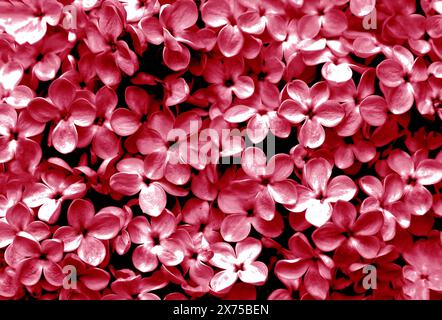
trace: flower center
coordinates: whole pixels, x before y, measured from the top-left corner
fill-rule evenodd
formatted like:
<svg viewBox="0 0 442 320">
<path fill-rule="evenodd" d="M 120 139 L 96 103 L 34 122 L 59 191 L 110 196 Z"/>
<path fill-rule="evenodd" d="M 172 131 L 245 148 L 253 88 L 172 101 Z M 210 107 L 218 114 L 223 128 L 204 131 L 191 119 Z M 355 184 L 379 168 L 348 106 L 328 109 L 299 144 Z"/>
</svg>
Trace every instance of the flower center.
<svg viewBox="0 0 442 320">
<path fill-rule="evenodd" d="M 264 178 L 262 178 L 261 183 L 262 185 L 267 186 L 269 183 L 270 185 L 271 180 L 270 182 L 270 178 L 266 177 Z"/>
<path fill-rule="evenodd" d="M 160 238 L 158 234 L 152 234 L 151 236 L 153 243 L 153 245 L 154 247 L 160 245 Z"/>
<path fill-rule="evenodd" d="M 10 136 L 11 140 L 13 140 L 17 141 L 19 138 L 19 132 L 16 130 L 11 130 L 10 132 Z"/>
<path fill-rule="evenodd" d="M 238 263 L 240 264 L 236 264 L 235 267 L 235 272 L 243 271 L 244 269 L 244 264 L 242 263 Z"/>
<path fill-rule="evenodd" d="M 312 107 L 309 107 L 309 110 L 307 112 L 307 114 L 306 114 L 309 119 L 312 119 L 315 115 L 315 114 Z"/>
<path fill-rule="evenodd" d="M 229 88 L 230 86 L 231 88 L 234 84 L 233 80 L 229 78 L 230 79 L 225 80 L 224 85 Z"/>
<path fill-rule="evenodd" d="M 258 80 L 260 81 L 264 81 L 267 75 L 265 72 L 261 71 L 258 75 Z"/>
<path fill-rule="evenodd" d="M 415 178 L 411 176 L 409 176 L 406 182 L 407 185 L 411 185 L 412 186 L 416 185 L 417 181 L 416 178 Z"/>
<path fill-rule="evenodd" d="M 105 121 L 104 117 L 97 117 L 94 122 L 94 124 L 98 126 L 102 126 L 103 125 Z"/>
<path fill-rule="evenodd" d="M 190 258 L 194 260 L 197 260 L 198 258 L 198 253 L 199 252 L 195 251 L 191 254 L 191 257 Z"/>
</svg>

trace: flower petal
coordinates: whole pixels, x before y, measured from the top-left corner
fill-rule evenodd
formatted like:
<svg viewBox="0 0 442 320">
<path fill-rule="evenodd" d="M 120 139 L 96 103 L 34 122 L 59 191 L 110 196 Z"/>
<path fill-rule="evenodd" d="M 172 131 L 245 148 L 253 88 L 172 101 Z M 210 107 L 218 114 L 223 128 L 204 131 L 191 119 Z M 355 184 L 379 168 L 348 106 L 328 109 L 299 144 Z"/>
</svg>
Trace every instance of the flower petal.
<svg viewBox="0 0 442 320">
<path fill-rule="evenodd" d="M 237 262 L 244 263 L 249 263 L 253 261 L 258 257 L 261 252 L 262 248 L 262 245 L 260 241 L 254 238 L 249 237 L 244 240 L 237 243 L 235 249 L 237 257 Z"/>
<path fill-rule="evenodd" d="M 97 213 L 93 218 L 88 228 L 88 234 L 98 239 L 103 240 L 108 240 L 113 238 L 117 235 L 120 230 L 119 226 L 120 222 L 119 218 L 113 214 L 109 213 Z"/>
<path fill-rule="evenodd" d="M 285 100 L 281 105 L 278 112 L 280 115 L 289 121 L 296 124 L 300 123 L 306 119 L 306 115 L 308 111 L 308 108 L 302 103 L 295 100 Z"/>
<path fill-rule="evenodd" d="M 381 228 L 383 224 L 383 215 L 379 212 L 368 212 L 361 215 L 357 220 L 352 229 L 355 234 L 363 236 L 371 236 L 376 234 Z"/>
<path fill-rule="evenodd" d="M 411 174 L 414 169 L 414 165 L 411 158 L 408 154 L 401 150 L 396 149 L 391 152 L 387 160 L 387 162 L 390 168 L 397 173 L 403 178 L 407 178 Z"/>
<path fill-rule="evenodd" d="M 71 116 L 73 121 L 76 126 L 86 127 L 92 124 L 95 118 L 96 113 L 95 108 L 88 100 L 81 98 L 74 101 L 71 106 Z"/>
<path fill-rule="evenodd" d="M 416 169 L 416 174 L 417 182 L 422 185 L 434 185 L 442 180 L 442 163 L 436 160 L 429 159 L 425 159 L 419 163 Z"/>
<path fill-rule="evenodd" d="M 101 269 L 97 268 L 90 268 L 81 275 L 81 282 L 89 289 L 95 291 L 99 291 L 105 289 L 108 284 L 110 279 L 110 275 L 105 271 Z"/>
<path fill-rule="evenodd" d="M 31 116 L 36 120 L 44 123 L 47 122 L 51 121 L 53 119 L 59 114 L 60 110 L 46 99 L 39 97 L 37 97 L 30 101 L 28 107 Z"/>
<path fill-rule="evenodd" d="M 225 25 L 220 31 L 218 35 L 217 42 L 219 48 L 222 54 L 226 57 L 231 57 L 235 56 L 239 53 L 242 48 L 244 44 L 244 38 L 240 30 L 237 26 Z"/>
<path fill-rule="evenodd" d="M 330 204 L 316 200 L 317 201 L 313 201 L 309 202 L 309 205 L 306 211 L 305 218 L 309 223 L 317 227 L 321 227 L 322 226 L 329 220 L 332 215 L 332 209 Z"/>
<path fill-rule="evenodd" d="M 213 291 L 216 292 L 220 292 L 224 291 L 232 286 L 236 281 L 238 277 L 237 273 L 234 272 L 230 270 L 223 270 L 214 275 L 210 282 L 210 286 Z"/>
<path fill-rule="evenodd" d="M 269 192 L 267 188 L 264 188 L 256 197 L 255 202 L 254 213 L 258 216 L 265 220 L 269 221 L 272 220 L 275 214 L 275 203 Z"/>
<path fill-rule="evenodd" d="M 332 179 L 328 185 L 326 193 L 327 201 L 334 202 L 338 200 L 342 200 L 349 201 L 354 198 L 357 192 L 357 187 L 351 178 L 347 176 L 341 175 L 343 176 L 338 176 Z"/>
<path fill-rule="evenodd" d="M 328 294 L 329 288 L 329 284 L 327 280 L 322 277 L 316 268 L 310 268 L 307 272 L 304 278 L 304 284 L 309 294 L 318 299 L 325 300 Z"/>
<path fill-rule="evenodd" d="M 95 213 L 94 206 L 90 201 L 81 199 L 75 199 L 71 204 L 68 209 L 68 213 L 67 215 L 68 221 L 71 226 L 77 230 L 87 229 L 92 221 Z"/>
<path fill-rule="evenodd" d="M 161 249 L 158 254 L 158 258 L 161 262 L 162 263 L 167 266 L 174 266 L 178 265 L 183 261 L 184 257 L 184 253 L 182 249 L 181 248 L 181 243 L 172 239 L 161 240 Z"/>
<path fill-rule="evenodd" d="M 140 206 L 143 212 L 151 216 L 155 217 L 159 216 L 166 206 L 167 199 L 164 191 L 159 185 L 155 184 L 151 184 L 148 186 L 144 185 L 141 187 L 141 191 L 139 196 Z"/>
<path fill-rule="evenodd" d="M 229 122 L 232 123 L 240 123 L 248 120 L 254 115 L 257 113 L 256 109 L 243 105 L 237 105 L 228 109 L 224 114 L 224 119 Z"/>
<path fill-rule="evenodd" d="M 141 245 L 141 246 L 136 247 L 132 255 L 132 261 L 136 269 L 137 269 L 142 272 L 150 272 L 156 269 L 158 265 L 158 260 L 156 256 L 151 252 L 151 247 Z"/>
<path fill-rule="evenodd" d="M 360 104 L 360 112 L 363 119 L 369 124 L 373 126 L 382 126 L 386 122 L 387 118 L 387 104 L 384 98 L 379 96 L 372 95 L 364 99 Z"/>
<path fill-rule="evenodd" d="M 268 270 L 266 265 L 264 263 L 257 261 L 251 263 L 246 265 L 243 270 L 238 271 L 238 275 L 241 280 L 242 281 L 246 283 L 255 284 L 261 284 L 265 282 L 267 278 L 268 274 Z"/>
<path fill-rule="evenodd" d="M 338 229 L 335 225 L 329 223 L 315 230 L 312 235 L 312 239 L 318 248 L 326 252 L 335 250 L 338 247 L 345 241 L 345 237 L 342 235 L 342 231 Z"/>
<path fill-rule="evenodd" d="M 61 153 L 67 154 L 75 150 L 78 142 L 78 134 L 74 124 L 69 121 L 61 120 L 57 125 L 54 130 L 52 134 L 52 139 L 55 149 Z"/>
<path fill-rule="evenodd" d="M 280 181 L 272 183 L 273 184 L 268 185 L 268 190 L 271 196 L 277 203 L 284 204 L 292 204 L 296 203 L 297 199 L 297 191 L 296 186 L 294 182 L 290 180 L 283 180 L 285 181 Z"/>
<path fill-rule="evenodd" d="M 92 266 L 98 266 L 102 262 L 103 262 L 106 256 L 106 249 L 103 243 L 99 240 L 91 236 L 87 236 L 83 238 L 83 239 L 77 251 L 78 255 L 82 261 Z"/>
<path fill-rule="evenodd" d="M 322 104 L 318 106 L 314 109 L 315 114 L 314 119 L 319 123 L 324 126 L 329 127 L 334 127 L 338 125 L 343 119 L 345 115 L 345 112 L 342 106 L 336 102 L 330 101 Z"/>
<path fill-rule="evenodd" d="M 392 59 L 388 59 L 383 61 L 377 66 L 376 71 L 378 77 L 382 83 L 389 87 L 397 87 L 404 82 L 403 78 L 404 72 L 402 65 L 396 61 Z"/>
<path fill-rule="evenodd" d="M 18 271 L 18 276 L 20 280 L 20 282 L 24 285 L 31 286 L 37 284 L 41 277 L 43 271 L 43 267 L 42 264 L 37 261 L 33 259 L 28 259 L 21 265 Z"/>
<path fill-rule="evenodd" d="M 249 217 L 243 214 L 234 214 L 230 215 L 227 215 L 223 220 L 220 231 L 222 236 L 225 241 L 230 242 L 236 242 L 244 240 L 249 234 L 251 230 L 251 223 Z"/>
<path fill-rule="evenodd" d="M 133 195 L 137 193 L 141 190 L 143 183 L 142 178 L 139 174 L 131 173 L 127 173 L 121 172 L 113 175 L 110 179 L 110 187 L 114 190 L 128 196 Z"/>
<path fill-rule="evenodd" d="M 329 178 L 331 177 L 332 171 L 332 167 L 328 161 L 322 158 L 316 158 L 307 162 L 305 166 L 304 173 L 305 179 L 309 186 L 317 193 L 321 192 L 325 192 Z"/>
<path fill-rule="evenodd" d="M 50 86 L 48 90 L 48 94 L 51 100 L 58 109 L 62 110 L 68 110 L 71 104 L 74 99 L 76 92 L 74 85 L 68 80 L 64 78 L 59 78 L 53 82 Z"/>
<path fill-rule="evenodd" d="M 299 138 L 300 143 L 306 147 L 313 149 L 320 147 L 324 143 L 325 139 L 325 132 L 322 126 L 318 121 L 307 119 L 302 126 L 298 135 L 298 140 Z"/>
<path fill-rule="evenodd" d="M 73 228 L 69 226 L 62 226 L 54 232 L 54 238 L 62 241 L 64 245 L 64 251 L 66 252 L 70 252 L 76 250 L 80 245 L 83 238 L 82 234 L 81 234 L 76 230 Z"/>
</svg>

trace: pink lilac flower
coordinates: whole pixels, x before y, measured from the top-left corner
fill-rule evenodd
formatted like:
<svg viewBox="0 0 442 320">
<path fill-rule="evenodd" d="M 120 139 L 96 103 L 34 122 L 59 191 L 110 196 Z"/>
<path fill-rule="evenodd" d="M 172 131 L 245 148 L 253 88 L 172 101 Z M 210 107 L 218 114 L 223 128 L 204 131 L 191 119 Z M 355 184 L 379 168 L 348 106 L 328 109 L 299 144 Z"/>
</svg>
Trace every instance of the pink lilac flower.
<svg viewBox="0 0 442 320">
<path fill-rule="evenodd" d="M 68 51 L 71 48 L 67 45 L 68 39 L 68 33 L 56 33 L 51 35 L 46 36 L 44 41 L 39 42 L 39 45 L 34 46 L 30 45 L 26 45 L 25 48 L 29 55 L 33 55 L 34 56 L 27 59 L 36 61 L 32 69 L 33 74 L 41 81 L 48 81 L 54 79 L 61 66 L 61 60 L 60 56 L 63 56 L 64 52 Z"/>
<path fill-rule="evenodd" d="M 299 185 L 296 187 L 298 195 L 298 200 L 296 204 L 290 206 L 286 206 L 290 211 L 297 212 L 301 212 L 305 211 L 305 219 L 314 226 L 319 227 L 323 225 L 329 220 L 332 215 L 333 208 L 333 204 L 339 200 L 350 201 L 356 195 L 357 189 L 356 185 L 348 176 L 342 175 L 334 177 L 329 181 L 331 176 L 333 167 L 328 161 L 323 158 L 317 158 L 311 160 L 305 164 L 303 175 L 304 185 Z"/>
<path fill-rule="evenodd" d="M 416 243 L 406 252 L 404 252 L 404 259 L 409 263 L 403 269 L 403 275 L 406 281 L 404 288 L 405 295 L 410 299 L 429 300 L 430 289 L 431 290 L 441 291 L 442 282 L 441 281 L 441 273 L 442 271 L 440 263 L 441 259 L 441 246 L 438 242 L 421 240 Z"/>
<path fill-rule="evenodd" d="M 273 55 L 271 50 L 269 50 L 264 52 L 251 62 L 250 66 L 256 76 L 256 80 L 258 81 L 258 86 L 261 98 L 267 103 L 270 104 L 274 101 L 274 96 L 279 95 L 279 91 L 277 85 L 283 77 L 285 69 L 285 65 L 282 61 L 282 59 L 279 59 Z"/>
<path fill-rule="evenodd" d="M 44 123 L 54 121 L 57 123 L 53 129 L 51 136 L 52 143 L 55 149 L 61 153 L 66 154 L 72 152 L 77 146 L 79 137 L 77 127 L 87 127 L 93 124 L 96 114 L 95 107 L 87 100 L 80 97 L 76 99 L 76 90 L 74 86 L 70 81 L 61 78 L 53 82 L 48 91 L 50 100 L 38 97 L 33 99 L 29 104 L 28 110 L 33 118 L 38 121 Z"/>
<path fill-rule="evenodd" d="M 19 233 L 24 232 L 30 235 L 39 242 L 49 237 L 51 233 L 49 228 L 43 221 L 34 221 L 34 216 L 32 211 L 22 203 L 18 203 L 8 210 L 5 217 L 6 222 L 0 221 L 0 247 L 3 248 L 9 246 L 14 240 Z"/>
<path fill-rule="evenodd" d="M 111 239 L 115 237 L 119 230 L 119 225 L 118 218 L 114 215 L 104 212 L 98 212 L 96 215 L 92 203 L 86 200 L 80 199 L 76 199 L 71 204 L 68 210 L 67 217 L 69 225 L 60 227 L 54 234 L 54 238 L 61 240 L 64 245 L 64 251 L 69 252 L 76 251 L 81 260 L 90 265 L 97 266 L 104 260 L 107 253 L 105 244 L 102 241 Z"/>
<path fill-rule="evenodd" d="M 219 99 L 220 108 L 224 109 L 232 103 L 232 98 L 233 94 L 240 99 L 245 99 L 251 97 L 254 92 L 254 82 L 250 77 L 243 74 L 244 66 L 244 58 L 235 57 L 226 60 L 214 59 L 210 60 L 208 63 L 204 73 L 204 77 L 207 82 L 211 84 L 210 88 Z"/>
<path fill-rule="evenodd" d="M 243 102 L 246 104 L 237 105 L 230 108 L 225 112 L 224 117 L 227 122 L 236 123 L 247 121 L 247 137 L 254 143 L 261 143 L 271 131 L 276 137 L 282 138 L 286 138 L 290 135 L 291 129 L 290 123 L 279 115 L 276 110 L 279 106 L 279 101 L 274 99 L 272 103 L 264 103 L 263 98 L 253 97 Z M 252 105 L 255 107 L 250 107 L 247 105 Z"/>
<path fill-rule="evenodd" d="M 416 89 L 416 99 L 417 107 L 420 113 L 425 116 L 430 116 L 437 115 L 442 120 L 441 95 L 441 90 L 442 81 L 440 81 L 440 78 L 431 78 L 426 82 L 420 82 Z"/>
<path fill-rule="evenodd" d="M 61 213 L 61 206 L 64 201 L 83 197 L 87 191 L 87 187 L 82 178 L 74 174 L 74 173 L 71 167 L 60 159 L 53 159 L 54 167 L 52 170 L 47 170 L 42 176 L 42 182 L 32 182 L 26 186 L 23 195 L 23 202 L 30 208 L 38 208 L 38 216 L 40 220 L 53 224 L 57 221 Z"/>
<path fill-rule="evenodd" d="M 267 164 L 266 156 L 262 150 L 254 147 L 250 147 L 245 150 L 241 161 L 241 166 L 245 173 L 250 178 L 238 182 L 238 187 L 233 195 L 226 194 L 226 201 L 235 201 L 235 197 L 241 198 L 241 187 L 247 195 L 252 189 L 255 195 L 254 198 L 255 203 L 254 210 L 255 214 L 263 219 L 268 221 L 273 220 L 275 213 L 275 203 L 278 203 L 290 205 L 295 203 L 297 199 L 296 184 L 288 178 L 291 174 L 293 170 L 293 164 L 289 156 L 282 154 L 273 156 Z M 225 206 L 230 206 L 227 202 Z M 231 213 L 236 213 L 234 209 Z"/>
<path fill-rule="evenodd" d="M 227 213 L 221 224 L 220 233 L 225 241 L 240 241 L 245 239 L 251 233 L 252 227 L 263 236 L 274 238 L 281 235 L 284 227 L 283 222 L 283 218 L 280 212 L 278 212 L 271 201 L 273 198 L 266 198 L 269 189 L 265 190 L 262 185 L 242 176 L 237 176 L 238 180 L 234 180 L 232 184 L 221 191 L 218 197 L 218 205 L 222 211 Z M 257 197 L 261 197 L 260 203 L 257 203 Z M 297 193 L 293 193 L 292 198 Z M 268 201 L 267 205 L 264 201 Z M 267 214 L 269 216 L 262 216 Z M 287 183 L 292 184 L 292 182 Z"/>
<path fill-rule="evenodd" d="M 374 127 L 382 126 L 387 121 L 387 103 L 383 97 L 374 94 L 375 90 L 375 73 L 374 69 L 369 69 L 363 73 L 357 87 L 352 80 L 346 82 L 342 84 L 331 86 L 331 93 L 332 99 L 343 102 L 344 108 L 346 113 L 344 119 L 336 128 L 336 132 L 341 136 L 345 137 L 355 135 L 359 129 L 363 126 L 363 121 Z"/>
<path fill-rule="evenodd" d="M 118 217 L 120 221 L 120 226 L 119 231 L 115 237 L 111 241 L 112 246 L 119 255 L 123 255 L 127 253 L 131 247 L 131 243 L 130 236 L 127 229 L 128 225 L 132 219 L 133 215 L 132 210 L 126 206 L 122 209 L 118 207 L 107 207 L 100 210 L 101 213 L 105 213 L 107 212 L 114 215 Z"/>
<path fill-rule="evenodd" d="M 381 232 L 384 240 L 389 241 L 395 236 L 396 228 L 396 224 L 399 224 L 402 228 L 406 228 L 410 227 L 411 215 L 410 211 L 406 209 L 406 205 L 402 200 L 404 193 L 404 184 L 400 177 L 397 174 L 393 173 L 385 177 L 383 182 L 372 176 L 364 176 L 359 181 L 361 188 L 368 196 L 361 204 L 360 212 L 363 213 L 380 210 L 384 216 L 384 224 Z"/>
<path fill-rule="evenodd" d="M 187 157 L 187 149 L 179 145 L 189 136 L 196 133 L 195 130 L 198 130 L 201 124 L 200 117 L 195 113 L 190 111 L 187 113 L 183 113 L 176 118 L 164 112 L 158 112 L 152 115 L 150 123 L 147 126 L 140 134 L 136 143 L 139 152 L 145 155 L 145 170 L 146 176 L 150 179 L 158 180 L 164 177 L 168 181 L 176 185 L 182 185 L 188 182 L 190 178 L 191 172 L 189 164 L 195 162 L 189 157 Z M 176 132 L 176 137 L 173 133 Z"/>
<path fill-rule="evenodd" d="M 426 54 L 432 49 L 424 37 L 425 35 L 427 20 L 424 16 L 416 12 L 416 1 L 404 0 L 400 6 L 391 3 L 387 3 L 386 8 L 388 16 L 389 16 L 384 23 L 385 29 L 385 36 L 387 39 L 391 39 L 396 43 L 401 43 L 407 41 L 409 46 L 417 55 Z"/>
<path fill-rule="evenodd" d="M 299 19 L 293 19 L 288 23 L 287 30 L 287 34 L 286 38 L 280 45 L 276 46 L 277 52 L 278 53 L 277 58 L 280 55 L 284 57 L 287 62 L 287 65 L 285 79 L 291 79 L 294 77 L 302 77 L 303 72 L 308 71 L 308 66 L 315 63 L 323 54 L 322 54 L 326 48 L 326 39 L 317 37 L 313 34 L 310 33 L 308 29 L 302 29 L 300 23 Z M 315 61 L 312 64 L 311 61 Z"/>
<path fill-rule="evenodd" d="M 61 286 L 65 276 L 58 262 L 63 258 L 63 245 L 60 240 L 50 239 L 44 240 L 41 244 L 31 236 L 25 233 L 18 234 L 13 242 L 7 249 L 5 253 L 5 258 L 8 264 L 17 268 L 18 278 L 22 284 L 29 286 L 37 284 L 42 276 L 53 286 Z"/>
<path fill-rule="evenodd" d="M 239 15 L 244 9 L 236 2 L 231 2 L 224 0 L 218 1 L 210 0 L 201 5 L 201 15 L 204 22 L 209 26 L 213 28 L 220 28 L 217 39 L 217 44 L 219 49 L 224 56 L 229 58 L 235 56 L 240 53 L 243 48 L 245 40 L 243 33 L 237 24 L 237 19 Z"/>
<path fill-rule="evenodd" d="M 175 238 L 171 237 L 176 229 L 176 224 L 174 215 L 167 211 L 163 211 L 158 217 L 152 217 L 149 222 L 146 217 L 137 217 L 132 220 L 128 226 L 128 231 L 132 242 L 138 245 L 133 252 L 132 259 L 135 267 L 142 272 L 149 272 L 156 269 L 159 261 L 164 265 L 173 266 L 180 264 L 184 258 L 184 253 L 179 238 Z"/>
<path fill-rule="evenodd" d="M 32 150 L 33 159 L 28 159 L 28 161 L 36 165 L 40 162 L 41 154 L 41 149 L 39 144 L 30 138 L 35 137 L 44 131 L 44 124 L 37 122 L 30 116 L 29 112 L 23 111 L 18 116 L 15 109 L 8 105 L 2 104 L 0 111 L 0 117 L 1 121 L 0 126 L 0 163 L 4 163 L 10 161 L 18 155 L 22 154 L 24 150 Z"/>
<path fill-rule="evenodd" d="M 238 25 L 243 32 L 255 35 L 262 34 L 266 30 L 273 39 L 281 41 L 285 38 L 285 30 L 286 22 L 283 15 L 284 9 L 281 2 L 263 1 L 244 1 L 240 0 L 239 3 L 248 9 L 238 17 Z"/>
<path fill-rule="evenodd" d="M 144 18 L 140 21 L 140 25 L 148 42 L 158 45 L 164 42 L 163 58 L 166 65 L 174 71 L 178 71 L 186 68 L 190 62 L 190 51 L 183 43 L 195 48 L 211 48 L 215 43 L 215 36 L 208 30 L 201 30 L 194 32 L 186 30 L 194 26 L 198 18 L 198 11 L 194 2 L 187 0 L 180 0 L 172 4 L 167 4 L 162 7 L 159 18 L 153 17 Z"/>
<path fill-rule="evenodd" d="M 317 249 L 312 248 L 307 238 L 301 233 L 295 233 L 289 240 L 289 251 L 286 252 L 287 259 L 278 261 L 275 267 L 275 272 L 278 277 L 291 280 L 303 278 L 303 282 L 307 292 L 314 297 L 323 300 L 327 297 L 330 285 L 329 282 L 332 277 L 332 271 L 334 267 L 334 264 L 332 259 Z"/>
<path fill-rule="evenodd" d="M 306 1 L 301 10 L 306 14 L 299 20 L 299 26 L 301 33 L 305 34 L 307 33 L 312 38 L 316 36 L 321 31 L 326 34 L 332 36 L 337 36 L 346 30 L 348 26 L 347 18 L 344 13 L 335 8 L 334 9 L 334 4 L 326 1 L 316 1 L 310 2 Z"/>
<path fill-rule="evenodd" d="M 366 136 L 360 131 L 356 131 L 351 137 L 345 137 L 343 138 L 338 136 L 333 132 L 329 132 L 325 142 L 325 145 L 334 152 L 334 162 L 337 168 L 344 170 L 349 174 L 363 163 L 368 163 L 376 157 L 376 148 L 373 142 L 369 141 L 371 137 L 367 137 L 368 133 L 364 132 Z"/>
<path fill-rule="evenodd" d="M 118 154 L 120 150 L 120 142 L 118 138 L 115 134 L 112 128 L 111 118 L 118 101 L 118 97 L 112 89 L 108 87 L 102 87 L 96 94 L 95 100 L 96 112 L 96 117 L 93 125 L 87 128 L 87 129 L 91 128 L 91 132 L 88 135 L 88 140 L 92 139 L 92 149 L 100 158 L 105 159 L 112 158 Z"/>
<path fill-rule="evenodd" d="M 395 46 L 392 51 L 391 58 L 384 60 L 376 69 L 378 78 L 384 86 L 384 90 L 389 110 L 395 114 L 402 114 L 407 111 L 412 107 L 414 100 L 414 84 L 427 80 L 427 67 L 424 60 L 419 58 L 414 59 L 413 55 L 406 48 L 399 46 Z"/>
<path fill-rule="evenodd" d="M 65 257 L 61 265 L 64 268 L 75 268 L 76 274 L 76 283 L 69 288 L 63 288 L 60 293 L 60 300 L 84 300 L 93 299 L 97 300 L 101 297 L 98 292 L 106 288 L 110 280 L 110 276 L 109 273 L 99 268 L 87 266 L 79 257 L 74 254 L 71 254 Z M 69 271 L 74 269 L 65 269 Z"/>
<path fill-rule="evenodd" d="M 190 291 L 195 295 L 199 293 L 203 294 L 209 292 L 209 284 L 214 274 L 213 269 L 207 264 L 213 255 L 210 245 L 205 239 L 205 237 L 194 236 L 190 233 L 183 229 L 176 231 L 176 237 L 182 242 L 184 250 L 184 258 L 182 263 L 183 267 L 183 272 L 184 274 L 188 273 L 191 281 L 182 283 L 183 290 Z"/>
<path fill-rule="evenodd" d="M 222 236 L 225 241 L 235 241 L 235 242 L 243 240 L 248 237 L 252 229 L 252 227 L 263 236 L 272 237 L 278 237 L 283 232 L 284 224 L 281 214 L 277 211 L 275 211 L 273 218 L 269 220 L 264 219 L 256 214 L 242 213 L 230 214 L 226 216 L 222 222 L 220 231 Z"/>
<path fill-rule="evenodd" d="M 126 89 L 125 94 L 125 99 L 129 109 L 122 108 L 118 108 L 112 112 L 110 123 L 114 132 L 121 136 L 128 136 L 134 134 L 142 124 L 143 118 L 147 116 L 150 105 L 149 101 L 149 97 L 145 91 L 135 86 L 131 86 Z"/>
<path fill-rule="evenodd" d="M 339 247 L 339 250 L 355 250 L 363 257 L 368 259 L 376 257 L 381 245 L 379 238 L 376 235 L 383 225 L 383 219 L 380 212 L 373 211 L 362 214 L 357 217 L 357 212 L 354 206 L 348 202 L 338 201 L 335 205 L 333 210 L 332 217 L 333 222 L 329 222 L 314 231 L 312 238 L 317 247 L 326 252 L 334 250 Z"/>
<path fill-rule="evenodd" d="M 278 112 L 280 115 L 292 123 L 298 124 L 302 123 L 298 136 L 300 143 L 309 148 L 317 148 L 321 146 L 325 139 L 325 132 L 323 126 L 328 127 L 335 127 L 342 121 L 345 115 L 344 108 L 338 102 L 329 100 L 330 94 L 330 90 L 325 82 L 320 82 L 309 88 L 302 80 L 295 80 L 287 85 L 287 92 L 290 98 L 282 102 Z"/>
<path fill-rule="evenodd" d="M 120 166 L 124 169 L 123 164 L 126 168 L 125 171 L 116 173 L 110 178 L 110 187 L 121 194 L 131 196 L 140 193 L 139 198 L 139 204 L 143 211 L 144 212 L 152 216 L 159 216 L 164 208 L 165 208 L 167 199 L 166 194 L 164 190 L 159 183 L 155 182 L 146 185 L 143 181 L 144 165 L 142 160 L 138 159 L 125 159 L 128 161 L 121 162 Z"/>
<path fill-rule="evenodd" d="M 219 233 L 221 225 L 225 220 L 223 212 L 211 205 L 206 201 L 195 198 L 191 198 L 186 203 L 182 209 L 182 218 L 187 231 L 189 231 L 192 236 L 195 232 L 195 235 L 204 237 L 205 241 L 211 242 L 217 242 L 221 240 Z"/>
<path fill-rule="evenodd" d="M 34 97 L 34 93 L 28 86 L 24 85 L 20 85 L 20 82 L 23 78 L 24 70 L 23 66 L 19 63 L 15 61 L 9 61 L 9 62 L 2 64 L 0 68 L 0 97 L 1 101 L 17 109 L 20 109 L 26 107 L 31 99 Z"/>
<path fill-rule="evenodd" d="M 22 0 L 18 1 L 4 2 L 1 5 L 0 25 L 5 28 L 6 32 L 12 35 L 17 43 L 22 44 L 27 42 L 31 44 L 34 44 L 41 40 L 45 35 L 49 26 L 56 26 L 60 19 L 62 12 L 62 4 L 55 0 L 44 1 L 40 0 L 33 1 L 29 0 Z"/>
<path fill-rule="evenodd" d="M 411 209 L 412 213 L 418 215 L 423 215 L 431 208 L 432 202 L 431 194 L 425 186 L 436 184 L 442 180 L 442 163 L 436 160 L 420 158 L 425 155 L 418 151 L 414 154 L 413 158 L 403 151 L 395 150 L 390 153 L 387 161 L 390 168 L 402 177 L 405 184 L 405 200 L 407 207 Z"/>
<path fill-rule="evenodd" d="M 122 33 L 124 28 L 123 13 L 119 10 L 117 6 L 112 5 L 111 2 L 105 2 L 98 15 L 98 23 L 94 24 L 90 23 L 86 32 L 87 37 L 85 41 L 90 50 L 96 55 L 95 60 L 95 64 L 96 72 L 102 82 L 109 86 L 116 86 L 121 80 L 122 76 L 122 72 L 130 76 L 134 74 L 138 68 L 138 60 L 134 52 L 128 46 L 126 42 L 118 39 Z"/>
<path fill-rule="evenodd" d="M 231 169 L 226 170 L 221 176 L 218 165 L 208 164 L 203 170 L 199 171 L 198 175 L 193 175 L 191 183 L 191 190 L 194 195 L 203 200 L 210 201 L 214 201 L 217 197 L 219 192 L 226 188 L 230 185 L 232 179 L 235 177 L 236 171 Z"/>
<path fill-rule="evenodd" d="M 256 260 L 260 253 L 262 248 L 261 242 L 252 238 L 248 238 L 237 243 L 234 250 L 229 244 L 221 242 L 211 246 L 213 253 L 210 263 L 214 266 L 221 269 L 210 281 L 210 286 L 213 291 L 218 292 L 228 291 L 239 278 L 242 282 L 256 284 L 263 283 L 267 278 L 268 274 L 268 270 L 265 264 Z"/>
</svg>

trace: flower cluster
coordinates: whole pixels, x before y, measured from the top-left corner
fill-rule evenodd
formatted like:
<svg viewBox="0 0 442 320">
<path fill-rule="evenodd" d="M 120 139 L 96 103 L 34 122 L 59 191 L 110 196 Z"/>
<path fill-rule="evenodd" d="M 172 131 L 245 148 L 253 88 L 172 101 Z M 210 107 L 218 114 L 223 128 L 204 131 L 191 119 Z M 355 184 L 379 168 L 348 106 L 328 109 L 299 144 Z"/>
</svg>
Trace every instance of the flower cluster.
<svg viewBox="0 0 442 320">
<path fill-rule="evenodd" d="M 213 297 L 221 299 L 442 299 L 442 1 L 432 0 L 36 0 L 0 1 L 0 299 L 192 299 Z"/>
</svg>

